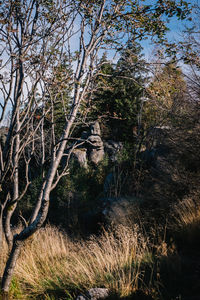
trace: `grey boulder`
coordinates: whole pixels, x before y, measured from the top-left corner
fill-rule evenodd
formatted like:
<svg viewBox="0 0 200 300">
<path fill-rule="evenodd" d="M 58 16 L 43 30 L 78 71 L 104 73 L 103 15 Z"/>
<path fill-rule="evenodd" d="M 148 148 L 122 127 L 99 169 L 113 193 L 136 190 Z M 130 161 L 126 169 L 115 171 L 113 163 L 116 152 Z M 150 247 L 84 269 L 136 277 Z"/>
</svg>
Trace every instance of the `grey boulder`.
<svg viewBox="0 0 200 300">
<path fill-rule="evenodd" d="M 89 290 L 86 294 L 85 296 L 81 295 L 76 298 L 76 300 L 91 300 L 106 299 L 109 295 L 109 290 L 105 288 L 93 288 Z"/>
</svg>

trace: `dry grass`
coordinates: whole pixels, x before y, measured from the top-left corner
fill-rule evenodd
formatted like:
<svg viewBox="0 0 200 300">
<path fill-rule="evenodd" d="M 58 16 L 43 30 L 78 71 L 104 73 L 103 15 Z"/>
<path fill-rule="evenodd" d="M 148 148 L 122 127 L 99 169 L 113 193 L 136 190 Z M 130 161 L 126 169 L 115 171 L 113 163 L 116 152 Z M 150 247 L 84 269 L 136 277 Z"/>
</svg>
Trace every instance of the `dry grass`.
<svg viewBox="0 0 200 300">
<path fill-rule="evenodd" d="M 22 252 L 17 264 L 15 275 L 15 286 L 22 289 L 23 298 L 28 295 L 35 299 L 39 295 L 43 295 L 43 300 L 46 294 L 56 293 L 62 292 L 67 298 L 63 299 L 73 299 L 75 294 L 93 287 L 106 287 L 121 296 L 126 296 L 140 289 L 146 294 L 158 293 L 156 280 L 152 280 L 154 276 L 152 247 L 148 239 L 144 237 L 139 228 L 135 225 L 134 229 L 130 229 L 124 226 L 119 226 L 113 230 L 105 231 L 101 237 L 92 237 L 87 241 L 72 241 L 63 233 L 56 228 L 48 226 L 34 235 L 32 239 L 28 241 Z M 162 249 L 158 249 L 156 255 L 162 255 Z M 47 297 L 46 299 L 52 299 Z"/>
<path fill-rule="evenodd" d="M 200 224 L 200 206 L 199 202 L 195 201 L 194 198 L 187 198 L 175 205 L 174 206 L 172 210 L 173 211 L 172 216 L 173 214 L 176 225 L 177 226 L 180 228 L 184 228 L 189 226 L 198 225 Z"/>
<path fill-rule="evenodd" d="M 172 207 L 171 217 L 171 221 L 169 224 L 169 228 L 172 234 L 174 235 L 175 239 L 179 245 L 179 247 L 189 247 L 187 248 L 196 247 L 200 247 L 200 212 L 199 193 L 190 197 L 189 196 Z"/>
<path fill-rule="evenodd" d="M 7 253 L 8 249 L 5 239 L 3 239 L 3 250 L 5 251 L 0 251 L 0 279 L 3 273 L 3 269 L 5 265 L 7 257 Z"/>
</svg>

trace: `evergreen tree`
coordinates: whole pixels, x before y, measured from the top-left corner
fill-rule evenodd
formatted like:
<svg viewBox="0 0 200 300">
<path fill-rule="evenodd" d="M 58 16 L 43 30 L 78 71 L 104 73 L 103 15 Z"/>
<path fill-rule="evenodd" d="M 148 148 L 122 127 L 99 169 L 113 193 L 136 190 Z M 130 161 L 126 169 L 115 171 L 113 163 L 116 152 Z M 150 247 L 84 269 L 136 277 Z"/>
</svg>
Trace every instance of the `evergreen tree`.
<svg viewBox="0 0 200 300">
<path fill-rule="evenodd" d="M 50 108 L 49 112 L 46 117 L 46 125 L 48 129 L 48 122 L 53 122 L 55 125 L 55 136 L 59 136 L 62 132 L 63 125 L 69 113 L 69 108 L 71 104 L 71 94 L 72 90 L 71 86 L 72 80 L 72 69 L 66 55 L 63 55 L 57 63 L 57 64 L 53 66 L 49 77 L 48 88 L 48 92 L 46 96 L 45 109 L 47 110 Z"/>
<path fill-rule="evenodd" d="M 123 141 L 134 141 L 134 137 L 138 129 L 139 117 L 141 113 L 142 102 L 141 98 L 144 92 L 145 78 L 147 72 L 145 68 L 145 62 L 143 59 L 141 52 L 142 49 L 140 45 L 134 42 L 128 42 L 126 48 L 120 52 L 121 56 L 116 64 L 111 64 L 107 59 L 105 54 L 101 61 L 101 67 L 95 82 L 95 91 L 93 95 L 93 109 L 92 118 L 101 118 L 106 138 L 110 138 Z"/>
</svg>

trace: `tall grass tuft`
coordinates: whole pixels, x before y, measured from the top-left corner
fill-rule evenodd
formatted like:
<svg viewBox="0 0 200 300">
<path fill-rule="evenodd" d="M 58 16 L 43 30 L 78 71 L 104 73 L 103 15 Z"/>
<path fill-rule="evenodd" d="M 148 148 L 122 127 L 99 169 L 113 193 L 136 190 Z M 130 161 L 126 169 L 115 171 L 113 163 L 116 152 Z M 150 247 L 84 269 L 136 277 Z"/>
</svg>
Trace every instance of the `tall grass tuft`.
<svg viewBox="0 0 200 300">
<path fill-rule="evenodd" d="M 194 198 L 190 197 L 192 198 L 187 198 L 175 205 L 174 205 L 173 209 L 175 221 L 176 223 L 180 228 L 190 226 L 196 224 L 200 225 L 200 203 L 194 200 Z"/>
<path fill-rule="evenodd" d="M 194 197 L 188 197 L 178 203 L 172 207 L 172 214 L 171 212 L 172 218 L 171 226 L 171 231 L 175 233 L 176 237 L 178 240 L 186 245 L 187 243 L 189 247 L 192 243 L 194 245 L 200 244 L 199 240 L 200 236 L 200 212 L 199 193 L 198 195 L 194 195 Z"/>
</svg>

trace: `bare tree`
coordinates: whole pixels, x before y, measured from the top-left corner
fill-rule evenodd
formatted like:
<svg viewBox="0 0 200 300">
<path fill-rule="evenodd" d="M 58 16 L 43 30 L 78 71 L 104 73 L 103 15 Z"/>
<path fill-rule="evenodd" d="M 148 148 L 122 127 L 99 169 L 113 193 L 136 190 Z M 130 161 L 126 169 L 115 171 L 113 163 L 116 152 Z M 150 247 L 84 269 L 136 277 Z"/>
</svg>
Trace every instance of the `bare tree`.
<svg viewBox="0 0 200 300">
<path fill-rule="evenodd" d="M 1 8 L 1 23 L 0 27 L 1 49 L 1 56 L 2 60 L 0 85 L 1 95 L 1 110 L 0 121 L 4 123 L 5 115 L 9 109 L 11 116 L 5 142 L 1 139 L 0 152 L 1 159 L 0 164 L 0 178 L 1 190 L 0 213 L 0 245 L 2 245 L 3 232 L 4 232 L 10 251 L 13 245 L 13 233 L 11 227 L 11 218 L 16 208 L 19 201 L 21 201 L 26 193 L 31 182 L 31 173 L 33 173 L 33 162 L 35 162 L 35 168 L 43 166 L 47 157 L 45 148 L 49 145 L 45 143 L 44 126 L 44 121 L 47 115 L 52 112 L 53 105 L 46 107 L 46 95 L 48 92 L 49 80 L 54 66 L 58 64 L 61 43 L 65 39 L 71 25 L 74 17 L 69 4 L 62 1 L 51 4 L 40 1 L 31 0 L 33 1 L 4 1 Z M 53 131 L 53 123 L 49 123 L 49 131 Z M 62 10 L 62 19 L 60 19 L 60 13 Z M 40 146 L 41 151 L 37 150 Z M 23 216 L 20 216 L 23 221 Z"/>
<path fill-rule="evenodd" d="M 82 105 L 87 101 L 91 82 L 97 68 L 101 50 L 109 47 L 111 54 L 115 54 L 117 49 L 123 45 L 130 35 L 140 39 L 147 34 L 151 34 L 162 39 L 166 28 L 165 23 L 161 21 L 161 16 L 166 14 L 169 18 L 175 14 L 180 18 L 185 18 L 188 12 L 186 2 L 181 1 L 175 5 L 174 1 L 165 0 L 156 2 L 153 6 L 147 5 L 140 5 L 139 1 L 114 0 L 82 1 L 68 1 L 60 0 L 56 1 L 34 0 L 5 0 L 0 9 L 0 31 L 2 64 L 1 69 L 1 91 L 3 100 L 0 104 L 2 122 L 8 106 L 11 111 L 11 118 L 5 145 L 1 143 L 0 154 L 0 180 L 3 191 L 1 200 L 0 223 L 0 229 L 2 229 L 2 219 L 5 214 L 4 232 L 10 248 L 10 252 L 3 276 L 1 287 L 3 294 L 7 295 L 15 266 L 22 246 L 28 238 L 41 227 L 47 216 L 51 191 L 55 188 L 61 177 L 67 174 L 67 164 L 63 168 L 59 166 L 66 148 L 68 146 L 67 163 L 73 148 L 71 142 L 74 126 L 81 121 Z M 41 150 L 37 161 L 42 167 L 47 159 L 46 142 L 46 133 L 44 129 L 44 125 L 47 115 L 49 120 L 50 152 L 47 158 L 50 162 L 47 172 L 43 174 L 43 180 L 33 212 L 28 222 L 21 216 L 25 226 L 20 233 L 13 236 L 10 221 L 18 203 L 22 198 L 24 199 L 30 183 L 31 164 L 39 146 Z M 69 77 L 68 83 L 70 97 L 67 103 L 63 97 L 62 83 L 68 80 L 67 78 L 55 76 L 55 70 L 61 63 L 65 55 L 73 73 L 64 72 Z M 60 101 L 65 120 L 62 134 L 58 139 L 55 135 L 55 113 L 54 109 L 56 101 Z M 21 186 L 20 163 L 25 167 L 25 180 Z"/>
</svg>

